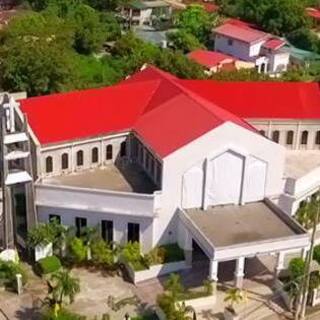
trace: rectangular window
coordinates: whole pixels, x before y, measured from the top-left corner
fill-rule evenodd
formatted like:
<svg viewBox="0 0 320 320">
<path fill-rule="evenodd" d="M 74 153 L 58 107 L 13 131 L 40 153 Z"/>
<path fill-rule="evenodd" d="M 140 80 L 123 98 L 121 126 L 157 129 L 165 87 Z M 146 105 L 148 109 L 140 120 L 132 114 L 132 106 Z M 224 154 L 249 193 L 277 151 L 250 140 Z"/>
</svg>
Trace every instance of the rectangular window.
<svg viewBox="0 0 320 320">
<path fill-rule="evenodd" d="M 128 230 L 127 241 L 130 242 L 139 242 L 140 240 L 140 225 L 136 223 L 128 223 Z"/>
<path fill-rule="evenodd" d="M 87 219 L 85 218 L 77 217 L 75 218 L 76 230 L 76 236 L 79 237 L 82 235 L 83 230 L 87 225 Z"/>
<path fill-rule="evenodd" d="M 54 214 L 50 214 L 49 217 L 49 222 L 51 222 L 55 221 L 59 223 L 60 225 L 61 223 L 61 216 L 59 215 Z"/>
<path fill-rule="evenodd" d="M 102 220 L 101 225 L 101 235 L 104 240 L 109 243 L 113 242 L 113 221 L 106 220 Z"/>
</svg>

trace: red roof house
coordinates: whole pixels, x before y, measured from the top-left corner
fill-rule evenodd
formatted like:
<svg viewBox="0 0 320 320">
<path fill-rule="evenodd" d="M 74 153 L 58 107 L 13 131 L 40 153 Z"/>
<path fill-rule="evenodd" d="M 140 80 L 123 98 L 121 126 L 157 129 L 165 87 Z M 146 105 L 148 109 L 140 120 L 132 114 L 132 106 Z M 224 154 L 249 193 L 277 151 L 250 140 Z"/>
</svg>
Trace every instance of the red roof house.
<svg viewBox="0 0 320 320">
<path fill-rule="evenodd" d="M 261 41 L 269 37 L 267 33 L 254 29 L 247 27 L 237 25 L 228 23 L 226 23 L 214 29 L 215 34 L 226 36 L 235 39 L 248 43 L 251 43 Z"/>
<path fill-rule="evenodd" d="M 215 72 L 216 70 L 221 68 L 224 64 L 231 64 L 236 60 L 232 57 L 215 51 L 211 51 L 198 49 L 188 54 L 188 57 L 199 64 L 203 66 L 208 70 L 215 69 Z"/>
</svg>

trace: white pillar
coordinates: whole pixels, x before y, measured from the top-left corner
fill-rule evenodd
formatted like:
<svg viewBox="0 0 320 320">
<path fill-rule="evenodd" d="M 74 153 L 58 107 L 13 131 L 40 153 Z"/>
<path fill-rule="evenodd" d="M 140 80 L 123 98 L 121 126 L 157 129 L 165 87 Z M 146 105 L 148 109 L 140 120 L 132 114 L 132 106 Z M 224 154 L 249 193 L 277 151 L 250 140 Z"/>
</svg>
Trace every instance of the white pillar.
<svg viewBox="0 0 320 320">
<path fill-rule="evenodd" d="M 285 252 L 281 251 L 277 253 L 277 258 L 275 270 L 275 279 L 284 268 L 284 264 Z"/>
<path fill-rule="evenodd" d="M 304 261 L 306 259 L 308 251 L 310 250 L 308 249 L 310 248 L 306 247 L 302 249 L 301 250 L 301 257 Z"/>
<path fill-rule="evenodd" d="M 211 259 L 210 258 L 209 273 L 209 277 L 208 277 L 210 281 L 214 281 L 217 282 L 218 280 L 218 261 Z"/>
<path fill-rule="evenodd" d="M 234 274 L 235 278 L 234 277 L 235 286 L 238 288 L 242 288 L 244 275 L 245 259 L 245 257 L 239 257 L 236 261 L 236 269 Z"/>
</svg>

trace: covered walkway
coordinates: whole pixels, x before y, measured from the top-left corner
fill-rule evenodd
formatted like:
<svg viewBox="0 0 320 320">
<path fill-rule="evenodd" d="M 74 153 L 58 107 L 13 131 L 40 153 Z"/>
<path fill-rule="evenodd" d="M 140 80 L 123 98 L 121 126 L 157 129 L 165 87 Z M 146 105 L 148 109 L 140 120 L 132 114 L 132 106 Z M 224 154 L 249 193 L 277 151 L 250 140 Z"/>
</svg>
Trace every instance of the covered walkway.
<svg viewBox="0 0 320 320">
<path fill-rule="evenodd" d="M 309 246 L 309 235 L 300 225 L 270 202 L 264 201 L 240 205 L 231 205 L 211 207 L 206 210 L 197 209 L 181 210 L 180 214 L 179 235 L 179 244 L 185 251 L 187 257 L 190 262 L 193 260 L 192 256 L 195 242 L 208 258 L 209 268 L 209 274 L 208 278 L 213 281 L 220 282 L 219 267 L 222 263 L 229 268 L 233 269 L 234 283 L 239 288 L 243 286 L 243 281 L 245 274 L 246 265 L 253 262 L 253 257 L 272 254 L 275 258 L 274 273 L 277 274 L 284 268 L 284 258 L 287 251 L 294 250 L 303 252 Z"/>
</svg>

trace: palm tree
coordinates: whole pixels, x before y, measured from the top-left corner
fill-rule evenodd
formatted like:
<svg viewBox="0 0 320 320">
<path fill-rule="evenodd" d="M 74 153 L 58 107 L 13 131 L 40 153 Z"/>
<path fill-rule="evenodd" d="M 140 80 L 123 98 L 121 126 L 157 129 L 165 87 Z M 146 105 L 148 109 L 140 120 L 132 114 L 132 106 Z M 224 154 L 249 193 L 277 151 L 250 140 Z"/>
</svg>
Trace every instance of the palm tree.
<svg viewBox="0 0 320 320">
<path fill-rule="evenodd" d="M 181 282 L 181 278 L 179 274 L 172 273 L 169 278 L 166 282 L 165 285 L 165 289 L 170 292 L 174 301 L 176 301 L 179 294 L 183 292 L 184 290 L 184 288 Z"/>
<path fill-rule="evenodd" d="M 238 304 L 245 300 L 245 295 L 243 291 L 241 289 L 237 288 L 232 288 L 227 291 L 227 295 L 224 300 L 225 302 L 229 302 L 228 309 L 234 313 L 235 312 L 234 307 L 237 303 Z"/>
<path fill-rule="evenodd" d="M 59 305 L 61 307 L 64 298 L 68 298 L 70 304 L 73 302 L 76 294 L 80 292 L 80 282 L 78 278 L 74 277 L 72 277 L 70 271 L 68 270 L 62 270 L 53 274 L 51 278 L 52 288 L 52 296 L 55 302 L 55 304 Z"/>
<path fill-rule="evenodd" d="M 193 307 L 191 306 L 186 306 L 185 302 L 183 302 L 180 304 L 178 303 L 176 307 L 175 316 L 175 320 L 196 320 L 196 313 Z"/>
</svg>

